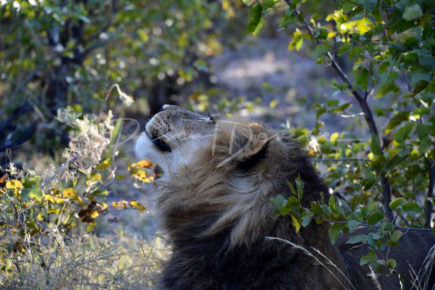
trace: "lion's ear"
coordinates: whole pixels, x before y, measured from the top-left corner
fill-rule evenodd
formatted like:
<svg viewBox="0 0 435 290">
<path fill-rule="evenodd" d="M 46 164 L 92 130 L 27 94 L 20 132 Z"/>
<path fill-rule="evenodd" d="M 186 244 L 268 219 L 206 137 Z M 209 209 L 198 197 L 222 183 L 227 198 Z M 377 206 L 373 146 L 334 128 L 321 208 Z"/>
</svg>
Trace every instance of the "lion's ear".
<svg viewBox="0 0 435 290">
<path fill-rule="evenodd" d="M 248 124 L 239 124 L 231 128 L 230 132 L 231 138 L 228 139 L 228 154 L 226 158 L 218 164 L 218 168 L 223 166 L 231 161 L 242 162 L 249 160 L 261 152 L 265 147 L 268 141 L 268 137 L 266 131 L 260 124 L 256 123 L 250 123 Z"/>
<path fill-rule="evenodd" d="M 249 138 L 242 149 L 242 151 L 238 157 L 239 161 L 244 161 L 251 158 L 256 155 L 264 148 L 267 143 L 268 139 L 267 135 L 264 129 L 260 124 L 256 123 L 250 123 L 249 126 L 250 131 L 251 129 L 252 135 L 247 137 Z"/>
</svg>

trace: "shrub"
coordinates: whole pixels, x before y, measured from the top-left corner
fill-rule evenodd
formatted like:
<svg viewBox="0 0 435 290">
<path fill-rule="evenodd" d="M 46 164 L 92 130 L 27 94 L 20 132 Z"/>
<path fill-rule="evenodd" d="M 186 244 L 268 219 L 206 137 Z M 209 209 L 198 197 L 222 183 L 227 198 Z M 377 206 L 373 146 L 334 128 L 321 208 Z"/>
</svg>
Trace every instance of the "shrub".
<svg viewBox="0 0 435 290">
<path fill-rule="evenodd" d="M 349 96 L 349 102 L 331 98 L 315 105 L 317 121 L 315 128 L 292 130 L 297 137 L 307 145 L 310 154 L 316 161 L 329 163 L 325 179 L 335 194 L 320 203 L 313 203 L 309 209 L 300 206 L 299 189 L 294 189 L 295 195 L 288 200 L 278 197 L 273 200 L 281 214 L 291 216 L 297 231 L 312 222 L 332 221 L 331 239 L 334 243 L 340 232 L 351 232 L 359 225 L 365 225 L 372 231 L 368 234 L 352 237 L 348 243 L 364 242 L 372 250 L 361 259 L 361 264 L 369 263 L 375 269 L 380 269 L 379 265 L 385 265 L 394 271 L 395 261 L 379 256 L 386 247 L 396 245 L 406 227 L 433 227 L 433 194 L 435 175 L 435 135 L 434 100 L 435 84 L 433 77 L 435 59 L 432 54 L 434 34 L 432 27 L 431 2 L 426 0 L 416 1 L 365 1 L 345 0 L 330 2 L 332 8 L 305 14 L 320 1 L 255 1 L 245 0 L 245 4 L 252 5 L 247 32 L 258 35 L 267 14 L 285 10 L 281 24 L 282 28 L 293 31 L 289 50 L 301 50 L 307 40 L 314 46 L 312 54 L 319 64 L 329 65 L 343 82 L 333 81 L 332 86 Z M 322 118 L 325 114 L 344 114 L 350 115 L 362 113 L 366 123 L 366 133 L 358 136 L 350 132 L 335 132 L 328 138 L 321 134 L 323 125 Z M 351 64 L 351 71 L 345 70 L 341 64 L 343 59 Z M 359 108 L 351 108 L 356 104 Z"/>
</svg>

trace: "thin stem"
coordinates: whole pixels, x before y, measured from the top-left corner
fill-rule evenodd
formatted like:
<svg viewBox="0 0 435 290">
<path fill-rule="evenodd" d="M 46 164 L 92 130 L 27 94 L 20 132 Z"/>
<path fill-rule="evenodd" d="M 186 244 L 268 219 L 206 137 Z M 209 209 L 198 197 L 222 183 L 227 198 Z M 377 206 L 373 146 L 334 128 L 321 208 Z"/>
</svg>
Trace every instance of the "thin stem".
<svg viewBox="0 0 435 290">
<path fill-rule="evenodd" d="M 310 160 L 313 160 L 315 162 L 369 162 L 370 160 L 371 159 L 363 158 L 313 158 Z"/>
<path fill-rule="evenodd" d="M 429 164 L 431 163 L 427 160 L 428 165 L 429 169 L 429 182 L 427 195 L 427 199 L 425 203 L 425 216 L 426 220 L 425 222 L 425 226 L 430 228 L 431 226 L 431 221 L 433 204 L 432 203 L 433 194 L 435 183 L 435 163 Z"/>
<path fill-rule="evenodd" d="M 360 94 L 356 88 L 347 75 L 340 66 L 335 59 L 334 55 L 328 51 L 327 54 L 333 68 L 342 80 L 342 81 L 346 83 L 353 96 L 358 103 L 363 113 L 371 134 L 379 143 L 380 139 L 379 134 L 374 117 L 371 109 L 368 104 L 367 100 L 364 96 Z M 391 200 L 391 186 L 387 178 L 384 174 L 382 177 L 381 175 L 382 193 L 383 197 L 382 201 L 385 209 L 388 220 L 393 221 L 393 214 L 389 204 Z M 314 30 L 306 20 L 303 17 L 302 20 L 309 34 L 312 36 L 314 35 Z M 296 7 L 294 11 L 298 18 L 301 18 L 301 13 Z M 290 8 L 291 6 L 291 0 L 284 0 Z M 381 147 L 381 155 L 383 155 L 383 151 Z"/>
</svg>

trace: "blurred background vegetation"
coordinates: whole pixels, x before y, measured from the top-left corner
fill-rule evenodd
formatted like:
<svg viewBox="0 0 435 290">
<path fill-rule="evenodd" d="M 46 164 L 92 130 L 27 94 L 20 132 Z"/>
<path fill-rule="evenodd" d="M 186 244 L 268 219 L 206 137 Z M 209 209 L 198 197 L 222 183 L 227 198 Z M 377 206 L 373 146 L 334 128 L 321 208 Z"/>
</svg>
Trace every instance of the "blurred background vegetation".
<svg viewBox="0 0 435 290">
<path fill-rule="evenodd" d="M 167 250 L 162 246 L 155 252 L 156 223 L 153 214 L 150 189 L 132 179 L 148 166 L 132 165 L 131 148 L 135 134 L 142 130 L 146 119 L 168 102 L 201 112 L 220 112 L 232 116 L 259 120 L 271 127 L 291 131 L 305 147 L 333 192 L 349 202 L 351 211 L 331 212 L 327 218 L 380 226 L 382 231 L 366 238 L 374 253 L 393 238 L 400 238 L 389 224 L 431 228 L 435 168 L 434 61 L 433 18 L 430 1 L 328 0 L 324 1 L 232 0 L 209 1 L 189 0 L 172 1 L 44 0 L 0 0 L 0 164 L 3 168 L 0 181 L 2 218 L 0 224 L 1 283 L 11 286 L 52 288 L 72 286 L 139 288 L 145 284 L 152 287 L 155 273 Z M 332 235 L 350 231 L 348 225 L 340 224 Z M 101 253 L 86 261 L 80 260 L 86 251 Z M 152 270 L 147 277 L 140 276 L 140 269 L 149 266 Z M 113 267 L 101 270 L 99 262 L 108 260 Z M 71 270 L 71 275 L 60 279 L 59 273 Z M 89 273 L 83 273 L 82 264 L 89 265 Z M 35 281 L 31 278 L 42 275 L 47 279 Z M 302 221 L 305 217 L 294 214 L 293 219 Z M 144 238 L 150 243 L 146 247 L 139 241 Z M 96 154 L 83 153 L 86 148 Z M 123 117 L 124 124 L 115 121 Z"/>
</svg>

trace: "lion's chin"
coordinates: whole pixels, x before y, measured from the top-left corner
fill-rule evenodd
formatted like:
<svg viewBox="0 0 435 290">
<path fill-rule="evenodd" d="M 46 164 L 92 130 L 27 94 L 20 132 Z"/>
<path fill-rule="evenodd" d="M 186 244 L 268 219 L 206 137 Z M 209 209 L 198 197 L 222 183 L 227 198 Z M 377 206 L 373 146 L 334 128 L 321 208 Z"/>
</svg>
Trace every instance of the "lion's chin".
<svg viewBox="0 0 435 290">
<path fill-rule="evenodd" d="M 166 156 L 162 156 L 162 152 L 158 149 L 156 147 L 150 139 L 145 133 L 142 133 L 138 138 L 135 143 L 134 149 L 136 157 L 140 160 L 148 160 L 153 162 L 157 164 L 161 171 L 161 167 L 165 165 L 166 163 Z"/>
</svg>

